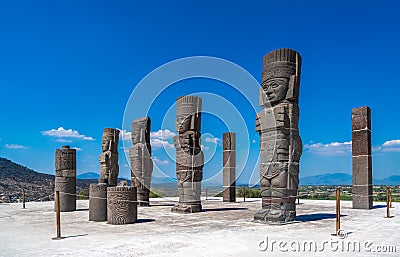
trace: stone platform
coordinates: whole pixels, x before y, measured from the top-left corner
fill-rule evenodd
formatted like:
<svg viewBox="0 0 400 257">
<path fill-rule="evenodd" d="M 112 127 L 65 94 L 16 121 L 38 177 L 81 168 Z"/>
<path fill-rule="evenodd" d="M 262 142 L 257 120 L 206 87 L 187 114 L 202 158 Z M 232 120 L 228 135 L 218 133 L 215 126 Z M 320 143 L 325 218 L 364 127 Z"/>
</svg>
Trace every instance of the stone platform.
<svg viewBox="0 0 400 257">
<path fill-rule="evenodd" d="M 105 222 L 88 222 L 88 200 L 77 201 L 77 212 L 61 213 L 61 234 L 65 239 L 54 241 L 50 239 L 56 235 L 54 206 L 54 202 L 26 202 L 27 209 L 22 209 L 22 204 L 0 204 L 0 256 L 202 256 L 386 256 L 400 256 L 400 203 L 394 203 L 390 213 L 395 217 L 389 219 L 385 218 L 386 210 L 383 203 L 374 202 L 374 210 L 353 210 L 351 201 L 342 201 L 342 229 L 347 230 L 347 238 L 342 240 L 331 236 L 335 229 L 335 201 L 301 200 L 297 208 L 298 222 L 281 226 L 274 226 L 253 222 L 254 215 L 261 205 L 260 199 L 247 199 L 244 203 L 240 197 L 235 203 L 222 202 L 222 198 L 210 198 L 206 202 L 203 198 L 203 212 L 188 214 L 171 213 L 170 209 L 176 203 L 177 198 L 151 199 L 151 207 L 138 208 L 138 221 L 134 224 L 116 226 L 110 225 Z M 293 241 L 303 245 L 310 240 L 316 242 L 320 250 L 324 241 L 337 242 L 338 250 L 334 251 L 327 244 L 323 252 L 304 251 L 303 246 L 298 253 L 288 246 Z M 372 243 L 370 252 L 366 252 L 363 248 L 355 252 L 340 248 L 344 243 L 353 243 L 357 241 L 363 244 L 367 241 Z M 373 252 L 379 246 L 392 246 L 397 244 L 396 253 Z M 272 241 L 287 241 L 286 252 L 280 251 L 276 242 L 271 250 Z M 269 247 L 265 250 L 267 238 Z"/>
</svg>

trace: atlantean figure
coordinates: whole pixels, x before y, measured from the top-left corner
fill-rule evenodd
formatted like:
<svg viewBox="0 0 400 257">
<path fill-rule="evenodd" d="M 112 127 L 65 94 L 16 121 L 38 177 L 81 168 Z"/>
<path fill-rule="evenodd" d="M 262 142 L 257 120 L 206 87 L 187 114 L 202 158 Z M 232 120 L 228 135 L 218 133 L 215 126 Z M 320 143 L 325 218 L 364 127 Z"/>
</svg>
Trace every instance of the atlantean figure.
<svg viewBox="0 0 400 257">
<path fill-rule="evenodd" d="M 298 129 L 299 109 L 298 104 L 300 81 L 301 59 L 300 55 L 296 51 L 289 49 L 281 49 L 270 52 L 263 59 L 262 84 L 260 90 L 260 97 L 259 102 L 264 108 L 261 112 L 257 113 L 256 122 L 256 130 L 260 135 L 260 182 L 262 201 L 262 208 L 256 214 L 254 219 L 267 223 L 283 224 L 289 222 L 294 221 L 296 217 L 296 207 L 295 202 L 299 179 L 299 163 L 302 152 L 302 144 Z"/>
<path fill-rule="evenodd" d="M 151 156 L 150 134 L 151 122 L 150 117 L 145 117 L 137 119 L 132 122 L 132 141 L 133 145 L 129 153 L 131 164 L 131 177 L 132 185 L 137 188 L 137 199 L 140 206 L 149 206 L 149 197 L 151 178 L 152 173 L 153 169 L 153 164 Z"/>
<path fill-rule="evenodd" d="M 200 196 L 201 192 L 202 171 L 204 163 L 204 156 L 201 150 L 200 140 L 201 116 L 202 101 L 201 98 L 194 96 L 182 96 L 177 99 L 177 111 L 176 130 L 179 134 L 174 137 L 174 143 L 176 150 L 176 170 L 178 185 L 179 203 L 170 209 L 173 212 L 188 213 L 198 212 L 202 211 Z"/>
<path fill-rule="evenodd" d="M 99 158 L 101 175 L 100 173 L 99 183 L 105 183 L 109 186 L 116 186 L 119 172 L 118 157 L 119 130 L 112 128 L 105 128 L 102 138 L 102 153 Z"/>
</svg>

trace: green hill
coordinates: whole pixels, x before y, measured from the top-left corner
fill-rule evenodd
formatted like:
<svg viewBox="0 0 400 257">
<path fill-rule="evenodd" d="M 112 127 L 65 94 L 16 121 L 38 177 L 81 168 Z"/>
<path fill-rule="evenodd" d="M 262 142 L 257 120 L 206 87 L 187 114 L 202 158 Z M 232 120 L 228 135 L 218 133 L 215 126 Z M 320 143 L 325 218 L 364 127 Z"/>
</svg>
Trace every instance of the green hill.
<svg viewBox="0 0 400 257">
<path fill-rule="evenodd" d="M 12 202 L 16 201 L 22 196 L 22 192 L 24 189 L 27 201 L 45 201 L 53 199 L 54 185 L 55 176 L 36 172 L 33 170 L 4 158 L 0 158 L 0 200 L 2 198 L 7 199 Z M 97 179 L 77 179 L 77 192 L 88 189 L 90 183 L 97 183 Z"/>
</svg>

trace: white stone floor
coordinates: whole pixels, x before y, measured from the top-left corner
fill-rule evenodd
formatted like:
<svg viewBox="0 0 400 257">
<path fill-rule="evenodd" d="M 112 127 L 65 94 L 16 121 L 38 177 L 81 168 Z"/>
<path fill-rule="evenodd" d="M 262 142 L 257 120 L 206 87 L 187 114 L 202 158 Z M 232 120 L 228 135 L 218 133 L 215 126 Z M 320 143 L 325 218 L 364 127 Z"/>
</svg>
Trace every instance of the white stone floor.
<svg viewBox="0 0 400 257">
<path fill-rule="evenodd" d="M 153 207 L 139 207 L 138 214 L 139 223 L 127 225 L 110 225 L 105 222 L 88 222 L 88 201 L 78 201 L 78 212 L 61 213 L 61 232 L 64 239 L 56 241 L 50 239 L 56 235 L 54 206 L 53 202 L 35 202 L 26 204 L 27 209 L 22 209 L 20 204 L 0 204 L 0 256 L 284 256 L 400 256 L 400 203 L 394 203 L 391 212 L 392 218 L 385 218 L 386 208 L 383 203 L 374 203 L 375 208 L 371 210 L 351 210 L 351 201 L 341 201 L 342 209 L 341 228 L 347 232 L 347 238 L 341 239 L 330 235 L 335 231 L 335 201 L 301 200 L 297 208 L 299 222 L 281 226 L 269 225 L 253 222 L 253 215 L 261 207 L 260 199 L 249 199 L 244 203 L 241 198 L 237 203 L 223 203 L 221 197 L 202 201 L 204 212 L 192 214 L 178 214 L 169 212 L 175 198 L 168 199 L 154 199 Z M 387 253 L 395 249 L 396 253 Z M 312 252 L 308 251 L 311 244 Z"/>
</svg>

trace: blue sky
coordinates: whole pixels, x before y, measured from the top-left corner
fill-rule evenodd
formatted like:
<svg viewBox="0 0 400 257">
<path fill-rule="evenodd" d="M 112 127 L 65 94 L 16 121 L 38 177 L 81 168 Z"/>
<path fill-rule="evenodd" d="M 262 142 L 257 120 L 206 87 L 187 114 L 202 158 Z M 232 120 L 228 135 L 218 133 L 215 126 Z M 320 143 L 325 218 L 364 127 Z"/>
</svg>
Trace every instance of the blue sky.
<svg viewBox="0 0 400 257">
<path fill-rule="evenodd" d="M 395 1 L 247 1 L 239 4 L 234 1 L 204 1 L 193 3 L 182 1 L 165 1 L 138 3 L 131 1 L 0 1 L 0 84 L 1 90 L 0 113 L 0 156 L 45 173 L 54 173 L 54 150 L 64 144 L 78 148 L 78 174 L 99 170 L 98 157 L 101 150 L 101 135 L 104 127 L 123 128 L 125 108 L 136 85 L 148 74 L 158 67 L 176 59 L 193 56 L 212 56 L 227 60 L 245 69 L 260 83 L 261 77 L 262 57 L 271 50 L 284 47 L 296 49 L 303 57 L 300 99 L 300 131 L 304 147 L 301 163 L 300 177 L 333 172 L 351 173 L 351 125 L 351 108 L 368 105 L 372 110 L 373 174 L 376 179 L 400 173 L 400 116 L 398 112 L 400 43 L 400 4 Z M 204 96 L 203 107 L 209 110 L 229 110 L 227 101 L 240 111 L 242 124 L 234 112 L 230 112 L 222 119 L 212 114 L 204 114 L 202 125 L 204 152 L 211 158 L 204 170 L 207 178 L 217 175 L 222 165 L 220 139 L 225 131 L 245 124 L 249 135 L 236 137 L 246 139 L 238 148 L 239 158 L 249 153 L 248 162 L 239 181 L 248 182 L 258 155 L 258 136 L 254 130 L 254 111 L 244 97 L 225 83 L 209 79 L 193 78 L 175 83 L 158 96 L 151 107 L 153 152 L 158 169 L 170 176 L 174 175 L 174 165 L 167 153 L 173 154 L 171 137 L 174 132 L 174 100 L 182 94 L 199 94 Z M 129 146 L 129 140 L 125 140 L 120 149 L 121 176 L 129 177 L 123 146 Z M 133 99 L 138 106 L 150 96 L 142 95 Z M 132 117 L 140 117 L 147 114 L 131 109 Z M 258 95 L 255 87 L 248 87 L 247 95 Z M 206 97 L 207 93 L 222 96 L 221 101 Z M 231 127 L 224 125 L 225 118 Z M 159 130 L 165 131 L 162 138 Z"/>
</svg>

